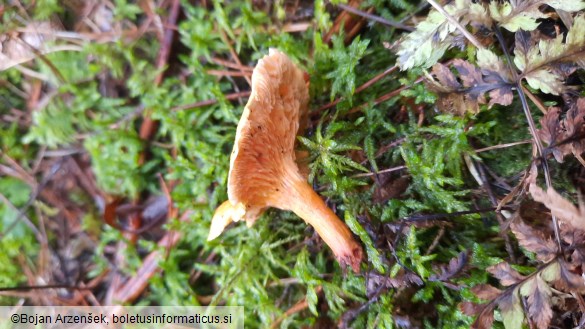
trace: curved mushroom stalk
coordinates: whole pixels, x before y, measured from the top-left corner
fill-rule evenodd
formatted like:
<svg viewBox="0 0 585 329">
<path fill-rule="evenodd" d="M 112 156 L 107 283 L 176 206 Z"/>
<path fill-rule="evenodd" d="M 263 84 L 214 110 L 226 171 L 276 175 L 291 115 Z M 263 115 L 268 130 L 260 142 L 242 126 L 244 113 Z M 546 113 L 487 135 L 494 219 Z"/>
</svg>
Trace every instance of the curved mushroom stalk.
<svg viewBox="0 0 585 329">
<path fill-rule="evenodd" d="M 362 257 L 362 250 L 347 227 L 312 189 L 301 174 L 295 160 L 294 147 L 300 119 L 306 117 L 309 95 L 304 73 L 299 69 L 281 52 L 271 49 L 269 55 L 260 60 L 252 75 L 252 93 L 237 128 L 236 139 L 230 160 L 230 170 L 228 178 L 228 191 L 229 201 L 224 202 L 217 210 L 212 220 L 212 225 L 208 240 L 217 237 L 230 222 L 244 219 L 250 227 L 268 206 L 294 212 L 312 226 L 330 247 L 340 263 L 351 266 L 354 271 L 358 272 Z"/>
<path fill-rule="evenodd" d="M 360 269 L 360 265 L 362 258 L 362 247 L 355 241 L 351 232 L 348 228 L 325 203 L 317 193 L 312 188 L 301 175 L 297 174 L 290 177 L 285 177 L 285 183 L 287 194 L 281 200 L 281 205 L 273 205 L 274 207 L 292 211 L 313 227 L 326 244 L 331 248 L 338 261 L 342 264 L 351 266 L 354 272 L 358 273 Z"/>
</svg>

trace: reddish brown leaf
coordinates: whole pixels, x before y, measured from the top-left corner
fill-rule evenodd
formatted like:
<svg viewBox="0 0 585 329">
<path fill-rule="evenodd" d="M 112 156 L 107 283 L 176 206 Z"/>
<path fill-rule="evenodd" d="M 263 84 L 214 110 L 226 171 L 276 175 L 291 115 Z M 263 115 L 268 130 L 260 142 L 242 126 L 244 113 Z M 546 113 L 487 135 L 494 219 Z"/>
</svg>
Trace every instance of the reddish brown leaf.
<svg viewBox="0 0 585 329">
<path fill-rule="evenodd" d="M 494 319 L 494 305 L 491 303 L 485 306 L 472 325 L 471 329 L 491 329 Z"/>
<path fill-rule="evenodd" d="M 524 313 L 522 307 L 521 302 L 518 295 L 518 286 L 513 289 L 509 289 L 503 294 L 498 298 L 497 303 L 502 315 L 502 320 L 506 328 L 521 328 L 524 318 Z"/>
<path fill-rule="evenodd" d="M 542 232 L 534 229 L 528 225 L 518 216 L 511 222 L 510 228 L 518 240 L 519 244 L 527 250 L 535 253 L 538 259 L 544 262 L 547 262 L 553 259 L 556 255 L 558 251 L 556 243 L 549 238 L 546 238 Z"/>
<path fill-rule="evenodd" d="M 449 90 L 455 90 L 461 87 L 461 84 L 457 80 L 455 76 L 448 67 L 442 64 L 438 63 L 433 66 L 432 72 L 437 78 L 441 84 Z"/>
<path fill-rule="evenodd" d="M 555 288 L 564 292 L 569 293 L 572 291 L 576 291 L 582 294 L 585 292 L 585 283 L 582 276 L 573 272 L 569 266 L 571 265 L 562 260 L 559 260 L 560 273 L 560 278 L 553 282 Z M 571 260 L 574 260 L 577 258 L 583 258 L 573 256 Z M 574 256 L 577 251 L 573 253 Z M 581 265 L 578 269 L 580 270 Z M 583 265 L 583 263 L 580 264 Z"/>
<path fill-rule="evenodd" d="M 585 207 L 581 206 L 580 210 L 571 202 L 564 198 L 557 192 L 553 188 L 549 188 L 546 192 L 535 184 L 530 184 L 529 190 L 534 200 L 542 203 L 551 210 L 551 214 L 557 216 L 562 222 L 567 224 L 578 230 L 585 231 Z"/>
<path fill-rule="evenodd" d="M 366 286 L 367 294 L 370 296 L 377 292 L 380 289 L 398 288 L 410 286 L 415 285 L 419 286 L 423 284 L 423 282 L 421 278 L 413 272 L 401 270 L 395 277 L 386 276 L 373 272 L 367 273 L 367 288 Z"/>
<path fill-rule="evenodd" d="M 478 314 L 485 308 L 486 304 L 479 304 L 471 302 L 463 302 L 458 305 L 460 311 L 469 316 L 474 316 Z"/>
<path fill-rule="evenodd" d="M 560 117 L 561 109 L 557 107 L 551 107 L 548 111 L 540 120 L 541 126 L 542 127 L 538 132 L 539 138 L 545 143 L 550 146 L 554 144 L 563 139 L 563 132 L 561 128 Z M 565 146 L 555 147 L 552 150 L 553 155 L 558 162 L 563 162 L 564 155 L 568 153 L 568 149 L 566 145 Z"/>
<path fill-rule="evenodd" d="M 443 266 L 439 268 L 440 274 L 434 274 L 429 277 L 429 281 L 446 281 L 458 274 L 464 267 L 467 263 L 467 252 L 463 252 L 459 253 L 457 257 L 452 258 L 447 267 Z"/>
<path fill-rule="evenodd" d="M 459 59 L 453 60 L 453 66 L 457 71 L 458 75 L 453 74 L 449 68 L 441 64 L 436 64 L 433 68 L 432 74 L 436 77 L 437 81 L 431 79 L 428 83 L 430 89 L 439 94 L 439 98 L 438 105 L 440 110 L 461 115 L 467 112 L 478 113 L 480 104 L 486 104 L 486 99 L 485 94 L 489 93 L 490 97 L 489 108 L 495 104 L 509 105 L 512 101 L 513 95 L 507 71 L 500 72 L 501 70 L 493 71 L 501 63 L 488 60 L 491 59 L 487 57 L 484 64 L 490 66 L 481 69 L 466 61 Z M 461 84 L 457 79 L 461 80 Z"/>
<path fill-rule="evenodd" d="M 585 98 L 579 98 L 570 106 L 563 119 L 560 118 L 563 117 L 561 109 L 557 107 L 551 108 L 540 121 L 542 127 L 538 132 L 539 138 L 550 147 L 552 146 L 551 150 L 555 158 L 558 162 L 562 162 L 565 156 L 572 153 L 581 163 L 585 165 L 585 160 L 580 156 L 585 150 Z"/>
<path fill-rule="evenodd" d="M 585 151 L 585 98 L 579 98 L 575 104 L 567 113 L 564 122 L 564 128 L 566 132 L 565 138 L 570 138 L 574 137 L 577 139 L 570 144 L 572 149 L 573 154 L 578 157 Z"/>
<path fill-rule="evenodd" d="M 530 317 L 536 324 L 539 329 L 547 329 L 552 318 L 551 295 L 551 290 L 547 283 L 543 280 L 539 274 L 526 281 L 522 286 L 520 290 L 521 294 L 527 297 L 528 309 L 528 314 Z"/>
<path fill-rule="evenodd" d="M 502 262 L 495 265 L 489 267 L 485 269 L 495 277 L 499 279 L 501 284 L 504 286 L 509 286 L 523 280 L 525 277 L 510 267 L 512 266 L 506 262 Z"/>
<path fill-rule="evenodd" d="M 498 297 L 502 292 L 501 290 L 492 286 L 488 284 L 478 284 L 470 289 L 477 297 L 483 300 L 492 300 Z"/>
</svg>

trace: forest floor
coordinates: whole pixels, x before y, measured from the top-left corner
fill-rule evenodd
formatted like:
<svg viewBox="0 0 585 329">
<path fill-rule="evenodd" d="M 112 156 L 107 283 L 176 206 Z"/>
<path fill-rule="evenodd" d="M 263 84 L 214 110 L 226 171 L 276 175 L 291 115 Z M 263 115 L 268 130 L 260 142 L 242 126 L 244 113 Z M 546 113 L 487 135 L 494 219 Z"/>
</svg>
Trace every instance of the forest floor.
<svg viewBox="0 0 585 329">
<path fill-rule="evenodd" d="M 372 0 L 327 1 L 97 0 L 7 0 L 0 8 L 0 305 L 216 305 L 245 306 L 245 328 L 585 328 L 585 159 L 585 2 L 581 0 L 440 1 Z M 270 208 L 250 227 L 242 223 L 231 224 L 214 241 L 207 240 L 214 211 L 227 197 L 231 153 L 240 117 L 250 97 L 254 67 L 273 48 L 282 51 L 307 75 L 310 96 L 307 126 L 296 140 L 297 154 L 305 154 L 309 183 L 348 228 L 364 254 L 354 271 L 340 263 L 322 237 L 293 212 Z"/>
</svg>

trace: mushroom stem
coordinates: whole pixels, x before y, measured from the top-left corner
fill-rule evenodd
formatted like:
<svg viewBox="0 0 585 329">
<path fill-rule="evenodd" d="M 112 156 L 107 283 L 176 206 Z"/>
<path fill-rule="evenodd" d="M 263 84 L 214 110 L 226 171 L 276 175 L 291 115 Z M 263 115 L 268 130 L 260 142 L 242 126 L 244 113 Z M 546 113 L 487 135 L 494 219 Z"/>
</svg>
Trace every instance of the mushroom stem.
<svg viewBox="0 0 585 329">
<path fill-rule="evenodd" d="M 355 241 L 351 232 L 348 228 L 325 203 L 321 197 L 315 192 L 307 182 L 302 179 L 296 179 L 289 183 L 292 188 L 290 191 L 298 195 L 290 195 L 288 204 L 288 208 L 304 220 L 313 227 L 324 241 L 332 250 L 338 261 L 342 264 L 351 266 L 355 273 L 360 272 L 360 265 L 362 258 L 362 250 L 360 245 Z"/>
</svg>

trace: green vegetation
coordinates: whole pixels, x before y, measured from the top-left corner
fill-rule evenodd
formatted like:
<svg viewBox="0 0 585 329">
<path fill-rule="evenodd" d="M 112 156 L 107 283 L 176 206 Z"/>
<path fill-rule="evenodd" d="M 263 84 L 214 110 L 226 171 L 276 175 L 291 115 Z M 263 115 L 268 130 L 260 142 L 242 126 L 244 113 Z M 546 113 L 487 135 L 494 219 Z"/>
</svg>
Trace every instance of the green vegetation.
<svg viewBox="0 0 585 329">
<path fill-rule="evenodd" d="M 29 304 L 74 303 L 75 288 L 91 283 L 92 296 L 101 303 L 169 305 L 245 305 L 246 327 L 457 328 L 572 328 L 582 321 L 584 284 L 579 280 L 585 260 L 583 206 L 574 206 L 584 191 L 585 81 L 585 1 L 528 0 L 479 2 L 460 0 L 432 4 L 391 0 L 358 1 L 360 10 L 385 21 L 404 23 L 412 32 L 347 13 L 345 1 L 265 1 L 112 1 L 88 5 L 70 1 L 20 1 L 0 6 L 0 283 L 0 287 L 63 285 L 66 289 L 25 290 L 0 295 L 0 304 L 12 305 L 25 296 Z M 271 47 L 283 51 L 310 75 L 311 109 L 309 128 L 298 140 L 298 148 L 309 153 L 310 182 L 357 237 L 367 256 L 358 275 L 340 267 L 321 239 L 294 214 L 271 208 L 250 229 L 237 222 L 214 241 L 206 242 L 213 211 L 227 196 L 227 177 L 236 126 L 247 99 L 252 67 Z M 141 271 L 154 255 L 162 256 L 147 275 Z"/>
</svg>

